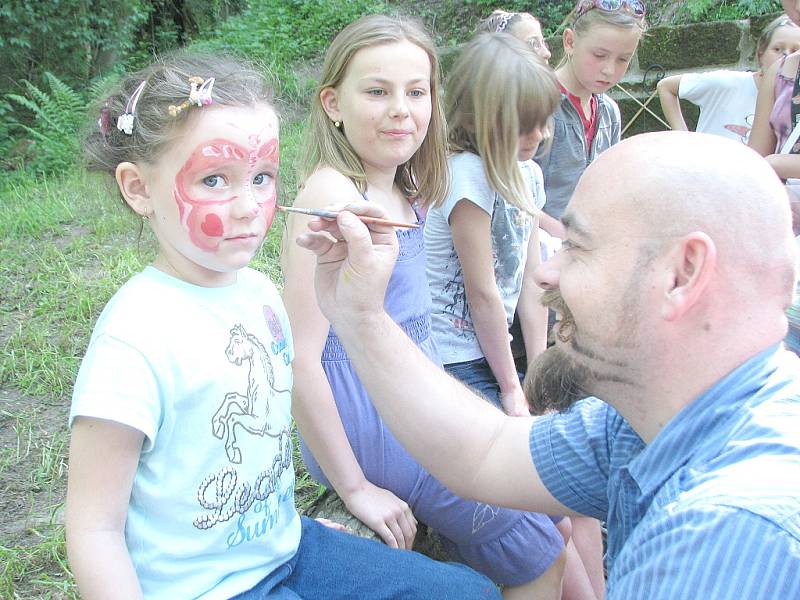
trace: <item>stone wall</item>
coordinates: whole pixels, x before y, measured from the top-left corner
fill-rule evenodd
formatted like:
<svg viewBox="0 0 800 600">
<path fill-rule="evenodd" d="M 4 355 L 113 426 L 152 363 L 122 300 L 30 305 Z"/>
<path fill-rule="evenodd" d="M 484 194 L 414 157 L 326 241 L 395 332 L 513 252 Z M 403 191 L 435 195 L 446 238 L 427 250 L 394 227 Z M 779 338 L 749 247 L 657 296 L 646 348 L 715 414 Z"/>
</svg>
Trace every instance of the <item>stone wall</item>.
<svg viewBox="0 0 800 600">
<path fill-rule="evenodd" d="M 725 21 L 653 28 L 645 34 L 621 84 L 627 90 L 643 102 L 654 92 L 657 81 L 664 76 L 683 73 L 718 69 L 749 70 L 757 69 L 755 57 L 756 42 L 763 29 L 778 13 L 739 21 Z M 647 114 L 640 114 L 624 135 L 666 129 L 655 118 Z M 640 107 L 623 92 L 615 88 L 610 93 L 619 104 L 623 117 L 623 128 Z M 682 100 L 682 109 L 688 125 L 693 129 L 699 111 L 695 105 Z M 561 37 L 547 39 L 553 55 L 550 63 L 556 67 L 563 52 Z M 657 96 L 647 106 L 663 118 Z"/>
</svg>

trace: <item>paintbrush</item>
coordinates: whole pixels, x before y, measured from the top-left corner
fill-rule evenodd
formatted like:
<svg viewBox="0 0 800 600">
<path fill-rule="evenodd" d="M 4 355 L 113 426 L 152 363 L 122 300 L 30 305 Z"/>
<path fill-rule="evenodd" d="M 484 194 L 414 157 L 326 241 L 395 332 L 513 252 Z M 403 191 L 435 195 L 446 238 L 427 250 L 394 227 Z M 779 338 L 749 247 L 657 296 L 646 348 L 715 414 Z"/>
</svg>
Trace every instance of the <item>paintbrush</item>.
<svg viewBox="0 0 800 600">
<path fill-rule="evenodd" d="M 277 209 L 286 212 L 290 212 L 332 219 L 336 219 L 340 211 L 333 211 L 295 207 L 289 207 L 277 205 Z M 402 228 L 417 228 L 420 226 L 415 223 L 408 223 L 395 221 L 374 217 L 356 214 L 354 213 L 357 218 L 363 222 Z"/>
</svg>

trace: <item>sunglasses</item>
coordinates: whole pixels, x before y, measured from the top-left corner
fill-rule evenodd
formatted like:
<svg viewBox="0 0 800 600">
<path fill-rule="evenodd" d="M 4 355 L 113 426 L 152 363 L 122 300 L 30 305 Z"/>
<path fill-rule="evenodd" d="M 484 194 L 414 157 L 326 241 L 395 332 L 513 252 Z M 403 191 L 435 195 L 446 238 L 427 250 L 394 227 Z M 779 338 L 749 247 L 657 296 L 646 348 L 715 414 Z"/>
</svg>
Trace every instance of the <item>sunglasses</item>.
<svg viewBox="0 0 800 600">
<path fill-rule="evenodd" d="M 598 9 L 607 12 L 615 12 L 623 9 L 630 13 L 637 18 L 642 18 L 646 13 L 646 8 L 643 0 L 581 0 L 576 9 L 574 21 L 593 9 Z"/>
<path fill-rule="evenodd" d="M 547 49 L 548 47 L 544 39 L 534 37 L 527 40 L 526 39 L 526 43 L 537 53 L 543 49 Z"/>
</svg>

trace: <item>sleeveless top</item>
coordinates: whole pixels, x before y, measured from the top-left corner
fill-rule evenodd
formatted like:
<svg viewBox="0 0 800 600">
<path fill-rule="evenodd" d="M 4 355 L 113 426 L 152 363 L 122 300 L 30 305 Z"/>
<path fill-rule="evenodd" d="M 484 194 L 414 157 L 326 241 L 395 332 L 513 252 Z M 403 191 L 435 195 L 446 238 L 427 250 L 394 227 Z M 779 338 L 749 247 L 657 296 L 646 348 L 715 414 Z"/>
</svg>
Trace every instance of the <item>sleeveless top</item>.
<svg viewBox="0 0 800 600">
<path fill-rule="evenodd" d="M 769 122 L 777 141 L 775 151 L 779 153 L 792 131 L 791 104 L 794 85 L 794 79 L 785 76 L 782 72 L 786 57 L 784 56 L 781 60 L 779 70 L 775 80 L 774 93 L 774 103 L 769 116 Z"/>
<path fill-rule="evenodd" d="M 372 483 L 382 487 L 390 487 L 390 479 L 403 479 L 405 474 L 387 472 L 384 464 L 393 462 L 391 456 L 405 452 L 384 425 L 359 379 L 338 336 L 331 326 L 321 357 L 321 363 L 332 391 L 342 423 L 354 454 Z M 431 300 L 425 270 L 426 260 L 423 233 L 425 219 L 420 209 L 415 205 L 414 209 L 420 228 L 396 229 L 399 245 L 399 253 L 387 289 L 384 302 L 385 310 L 419 348 L 437 365 L 442 365 L 431 332 Z M 325 485 L 330 485 L 317 462 L 301 438 L 301 448 L 304 461 L 311 475 Z"/>
</svg>

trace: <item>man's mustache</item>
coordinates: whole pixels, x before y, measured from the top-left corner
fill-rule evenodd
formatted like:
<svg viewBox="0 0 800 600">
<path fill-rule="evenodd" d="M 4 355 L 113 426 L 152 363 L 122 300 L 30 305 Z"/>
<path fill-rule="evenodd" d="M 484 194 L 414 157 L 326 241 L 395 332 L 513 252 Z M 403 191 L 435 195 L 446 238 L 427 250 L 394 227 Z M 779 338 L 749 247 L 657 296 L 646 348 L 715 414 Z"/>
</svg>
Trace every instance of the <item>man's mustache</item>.
<svg viewBox="0 0 800 600">
<path fill-rule="evenodd" d="M 575 323 L 574 318 L 570 310 L 567 306 L 560 292 L 560 288 L 551 288 L 543 291 L 539 302 L 544 306 L 555 311 L 560 317 L 556 330 L 556 334 L 561 342 L 568 342 L 575 330 Z"/>
</svg>

